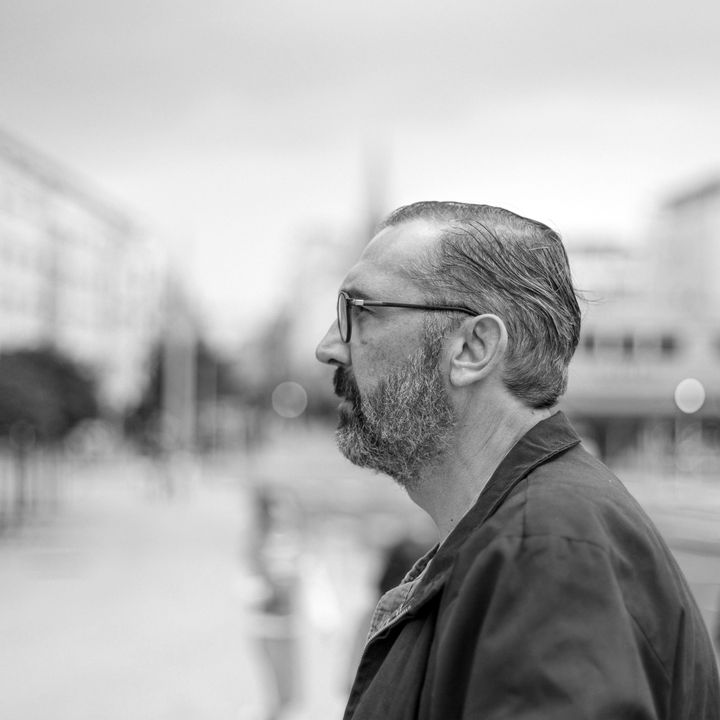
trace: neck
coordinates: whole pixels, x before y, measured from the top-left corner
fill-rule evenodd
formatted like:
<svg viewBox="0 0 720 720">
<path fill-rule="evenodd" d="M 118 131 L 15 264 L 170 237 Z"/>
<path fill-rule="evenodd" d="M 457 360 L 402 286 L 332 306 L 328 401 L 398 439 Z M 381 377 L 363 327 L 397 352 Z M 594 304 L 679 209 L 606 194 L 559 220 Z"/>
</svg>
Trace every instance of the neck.
<svg viewBox="0 0 720 720">
<path fill-rule="evenodd" d="M 417 486 L 408 491 L 411 499 L 430 515 L 438 528 L 441 542 L 446 538 L 469 509 L 474 505 L 483 489 L 503 459 L 522 436 L 526 434 L 535 424 L 553 414 L 554 410 L 537 410 L 523 406 L 513 408 L 511 413 L 506 408 L 488 412 L 486 408 L 482 416 L 468 418 L 458 424 L 455 441 L 449 449 L 432 468 L 427 469 Z"/>
</svg>

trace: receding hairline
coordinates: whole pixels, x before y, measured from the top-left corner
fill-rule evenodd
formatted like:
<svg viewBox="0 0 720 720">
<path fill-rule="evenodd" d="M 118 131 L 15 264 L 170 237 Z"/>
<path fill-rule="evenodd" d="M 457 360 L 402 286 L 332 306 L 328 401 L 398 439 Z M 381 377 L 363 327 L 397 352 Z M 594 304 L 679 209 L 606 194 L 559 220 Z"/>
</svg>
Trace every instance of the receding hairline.
<svg viewBox="0 0 720 720">
<path fill-rule="evenodd" d="M 461 225 L 479 221 L 484 218 L 489 221 L 502 222 L 516 226 L 525 225 L 557 235 L 556 231 L 545 223 L 500 206 L 456 201 L 418 201 L 413 203 L 399 207 L 392 211 L 379 222 L 375 229 L 375 235 L 387 227 L 396 226 L 418 219 L 423 219 L 434 222 L 441 229 L 452 229 L 453 222 Z"/>
<path fill-rule="evenodd" d="M 399 229 L 417 223 L 425 223 L 429 231 L 426 236 L 427 242 L 414 248 L 411 253 L 404 253 L 402 263 L 397 269 L 401 276 L 427 290 L 435 290 L 434 271 L 443 249 L 443 241 L 448 231 L 452 231 L 452 223 L 440 218 L 418 217 L 406 217 L 392 222 L 383 222 L 379 224 L 373 237 L 373 241 L 385 230 L 393 228 Z"/>
<path fill-rule="evenodd" d="M 496 238 L 505 235 L 505 231 L 516 232 L 521 231 L 527 249 L 542 249 L 541 243 L 546 243 L 549 237 L 563 247 L 562 240 L 558 232 L 543 222 L 517 213 L 501 206 L 457 201 L 436 201 L 419 201 L 396 208 L 378 223 L 374 236 L 389 227 L 398 227 L 416 221 L 424 221 L 433 223 L 437 231 L 436 242 L 408 261 L 408 276 L 416 281 L 425 279 L 432 282 L 432 270 L 434 262 L 438 260 L 443 250 L 443 242 L 453 235 L 459 236 L 468 233 L 469 227 L 487 237 Z"/>
</svg>

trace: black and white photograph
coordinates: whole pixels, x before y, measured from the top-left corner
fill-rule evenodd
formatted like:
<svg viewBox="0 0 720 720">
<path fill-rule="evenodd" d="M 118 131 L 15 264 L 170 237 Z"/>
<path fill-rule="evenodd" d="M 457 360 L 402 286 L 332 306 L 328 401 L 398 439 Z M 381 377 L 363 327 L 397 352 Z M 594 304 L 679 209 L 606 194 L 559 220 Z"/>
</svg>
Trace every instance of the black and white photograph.
<svg viewBox="0 0 720 720">
<path fill-rule="evenodd" d="M 559 0 L 387 1 L 0 0 L 0 719 L 18 720 L 720 720 L 720 5 L 710 0 L 613 2 Z"/>
</svg>

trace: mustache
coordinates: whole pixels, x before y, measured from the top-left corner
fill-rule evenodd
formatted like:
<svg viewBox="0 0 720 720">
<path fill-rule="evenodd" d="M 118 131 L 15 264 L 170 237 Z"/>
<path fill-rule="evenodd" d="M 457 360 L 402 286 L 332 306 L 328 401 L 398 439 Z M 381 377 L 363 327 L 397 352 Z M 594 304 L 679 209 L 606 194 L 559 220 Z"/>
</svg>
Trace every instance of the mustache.
<svg viewBox="0 0 720 720">
<path fill-rule="evenodd" d="M 352 374 L 345 367 L 338 367 L 335 372 L 333 380 L 334 391 L 337 396 L 343 398 L 353 401 L 357 400 L 359 396 L 359 390 Z"/>
</svg>

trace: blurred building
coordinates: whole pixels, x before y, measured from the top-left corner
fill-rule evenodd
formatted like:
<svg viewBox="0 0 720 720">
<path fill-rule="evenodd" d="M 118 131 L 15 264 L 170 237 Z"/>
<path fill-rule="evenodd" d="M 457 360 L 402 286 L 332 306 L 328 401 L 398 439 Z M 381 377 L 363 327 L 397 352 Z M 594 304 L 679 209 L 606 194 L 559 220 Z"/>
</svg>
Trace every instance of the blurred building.
<svg viewBox="0 0 720 720">
<path fill-rule="evenodd" d="M 146 370 L 144 366 L 152 340 L 157 337 L 161 317 L 164 276 L 162 253 L 154 237 L 133 219 L 71 176 L 69 171 L 0 130 L 0 351 L 50 345 L 92 369 L 97 378 L 101 397 L 109 408 L 121 410 L 139 395 Z"/>
<path fill-rule="evenodd" d="M 337 293 L 343 277 L 360 256 L 379 223 L 392 208 L 388 206 L 387 189 L 389 172 L 388 161 L 390 154 L 384 143 L 377 137 L 368 137 L 363 154 L 361 195 L 358 216 L 353 223 L 341 225 L 319 224 L 299 237 L 294 260 L 294 274 L 290 281 L 287 304 L 277 329 L 280 336 L 278 346 L 284 347 L 282 372 L 286 377 L 300 381 L 309 392 L 311 406 L 314 398 L 324 398 L 334 404 L 335 400 L 328 378 L 330 371 L 315 360 L 315 348 L 336 318 Z"/>
<path fill-rule="evenodd" d="M 660 209 L 644 245 L 627 250 L 601 244 L 569 249 L 576 284 L 587 292 L 580 345 L 571 366 L 569 389 L 564 401 L 565 409 L 583 424 L 587 435 L 594 440 L 601 455 L 628 458 L 634 454 L 641 461 L 676 463 L 679 450 L 686 449 L 699 470 L 709 463 L 714 470 L 720 448 L 720 227 L 720 181 L 715 181 L 690 189 L 670 199 Z"/>
<path fill-rule="evenodd" d="M 291 296 L 287 309 L 288 353 L 286 359 L 289 373 L 300 370 L 303 374 L 325 377 L 327 373 L 315 359 L 315 349 L 319 341 L 336 317 L 337 294 L 340 282 L 350 266 L 357 260 L 367 240 L 364 232 L 347 228 L 343 228 L 333 231 L 328 228 L 319 228 L 307 235 L 295 264 L 296 273 L 292 283 Z"/>
</svg>

